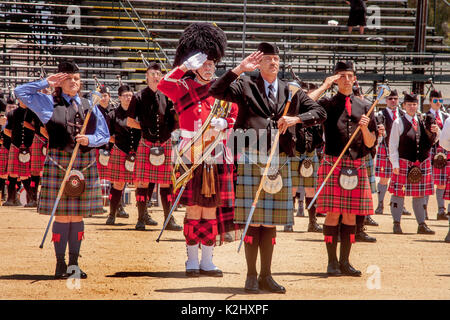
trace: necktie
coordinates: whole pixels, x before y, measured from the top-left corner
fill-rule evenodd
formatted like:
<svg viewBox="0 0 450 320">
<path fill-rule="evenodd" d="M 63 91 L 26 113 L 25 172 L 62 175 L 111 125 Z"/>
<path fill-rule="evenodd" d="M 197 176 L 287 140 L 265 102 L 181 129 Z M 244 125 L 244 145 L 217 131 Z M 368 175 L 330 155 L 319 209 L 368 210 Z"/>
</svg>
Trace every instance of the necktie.
<svg viewBox="0 0 450 320">
<path fill-rule="evenodd" d="M 417 122 L 414 117 L 412 120 L 412 125 L 415 131 L 419 130 L 418 129 L 417 124 Z"/>
<path fill-rule="evenodd" d="M 272 84 L 271 84 L 268 86 L 269 92 L 268 96 L 270 105 L 273 111 L 274 109 L 275 111 L 275 101 L 274 88 Z"/>
<path fill-rule="evenodd" d="M 352 107 L 350 99 L 350 97 L 346 97 L 345 100 L 345 107 L 347 111 L 349 116 L 351 116 L 351 111 Z"/>
<path fill-rule="evenodd" d="M 395 121 L 397 117 L 396 114 L 396 109 L 392 110 L 393 114 L 393 120 Z"/>
<path fill-rule="evenodd" d="M 439 115 L 439 112 L 436 112 L 436 122 L 438 125 L 441 130 L 443 127 L 443 125 Z"/>
</svg>

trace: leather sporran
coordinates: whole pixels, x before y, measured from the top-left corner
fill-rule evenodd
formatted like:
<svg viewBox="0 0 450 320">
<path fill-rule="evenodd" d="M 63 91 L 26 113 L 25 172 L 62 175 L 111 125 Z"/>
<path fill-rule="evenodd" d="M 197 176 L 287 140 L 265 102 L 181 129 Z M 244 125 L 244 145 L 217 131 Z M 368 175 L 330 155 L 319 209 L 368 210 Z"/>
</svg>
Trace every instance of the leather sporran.
<svg viewBox="0 0 450 320">
<path fill-rule="evenodd" d="M 159 166 L 163 164 L 164 164 L 165 160 L 164 148 L 162 147 L 154 147 L 150 148 L 150 154 L 149 159 L 151 164 L 155 166 Z"/>
<path fill-rule="evenodd" d="M 446 167 L 447 163 L 447 157 L 444 153 L 440 152 L 434 156 L 432 163 L 433 167 L 437 168 L 438 169 L 442 169 Z"/>
<path fill-rule="evenodd" d="M 71 170 L 67 181 L 66 182 L 64 189 L 64 194 L 68 197 L 77 197 L 81 196 L 84 191 L 85 191 L 86 185 L 85 177 L 84 177 L 83 173 L 77 170 Z"/>
<path fill-rule="evenodd" d="M 413 183 L 411 184 L 419 183 L 422 179 L 422 172 L 419 166 L 414 165 L 408 169 L 407 178 L 408 183 Z"/>
<path fill-rule="evenodd" d="M 356 168 L 348 167 L 342 167 L 339 176 L 339 184 L 342 189 L 351 191 L 355 189 L 358 185 L 358 171 Z"/>
</svg>

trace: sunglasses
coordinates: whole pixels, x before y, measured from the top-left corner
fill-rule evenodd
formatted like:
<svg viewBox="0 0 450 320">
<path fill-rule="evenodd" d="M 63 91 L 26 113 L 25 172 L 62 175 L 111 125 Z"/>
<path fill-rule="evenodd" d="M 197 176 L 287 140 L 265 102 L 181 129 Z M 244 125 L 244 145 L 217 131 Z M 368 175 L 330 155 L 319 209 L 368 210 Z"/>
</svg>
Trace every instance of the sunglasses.
<svg viewBox="0 0 450 320">
<path fill-rule="evenodd" d="M 442 104 L 443 103 L 443 99 L 436 99 L 436 98 L 432 100 L 433 103 L 437 103 L 438 102 Z"/>
<path fill-rule="evenodd" d="M 398 97 L 388 97 L 390 98 L 386 98 L 389 100 L 398 100 Z"/>
</svg>

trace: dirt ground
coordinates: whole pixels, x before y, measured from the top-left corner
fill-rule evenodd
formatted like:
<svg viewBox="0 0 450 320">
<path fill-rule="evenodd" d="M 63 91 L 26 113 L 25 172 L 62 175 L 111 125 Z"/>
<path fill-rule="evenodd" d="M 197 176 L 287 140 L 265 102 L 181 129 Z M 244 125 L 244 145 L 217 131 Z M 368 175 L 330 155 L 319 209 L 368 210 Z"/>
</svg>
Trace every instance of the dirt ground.
<svg viewBox="0 0 450 320">
<path fill-rule="evenodd" d="M 55 300 L 111 300 L 145 299 L 154 300 L 228 300 L 263 300 L 358 299 L 450 299 L 450 244 L 443 241 L 448 231 L 449 222 L 436 220 L 436 200 L 431 196 L 429 204 L 429 219 L 426 224 L 437 233 L 430 236 L 416 234 L 417 224 L 413 216 L 403 216 L 402 225 L 404 235 L 392 235 L 392 218 L 388 213 L 372 216 L 381 226 L 368 228 L 368 233 L 378 239 L 376 243 L 356 243 L 352 248 L 351 263 L 364 273 L 360 278 L 345 277 L 327 278 L 326 273 L 327 256 L 322 234 L 306 232 L 308 217 L 295 218 L 294 233 L 284 233 L 279 226 L 273 260 L 272 270 L 274 279 L 286 287 L 287 293 L 283 295 L 263 293 L 255 295 L 245 293 L 243 289 L 246 273 L 246 264 L 243 250 L 237 253 L 238 241 L 215 248 L 214 263 L 224 271 L 224 278 L 201 277 L 196 279 L 184 277 L 184 267 L 186 252 L 182 232 L 165 231 L 159 244 L 155 242 L 163 222 L 162 208 L 152 208 L 152 215 L 160 224 L 155 227 L 147 227 L 146 231 L 134 231 L 137 215 L 135 204 L 127 205 L 126 210 L 131 216 L 127 219 L 116 219 L 117 226 L 105 226 L 106 215 L 85 219 L 85 239 L 82 244 L 79 262 L 82 269 L 88 274 L 88 278 L 78 283 L 72 280 L 53 280 L 55 261 L 54 251 L 50 232 L 43 249 L 39 248 L 49 217 L 38 215 L 35 210 L 16 207 L 0 207 L 0 299 Z M 183 209 L 175 212 L 176 221 L 182 223 L 184 213 Z M 407 209 L 411 210 L 411 199 L 406 199 Z M 389 194 L 384 205 L 388 208 Z M 323 217 L 318 221 L 323 224 Z"/>
</svg>

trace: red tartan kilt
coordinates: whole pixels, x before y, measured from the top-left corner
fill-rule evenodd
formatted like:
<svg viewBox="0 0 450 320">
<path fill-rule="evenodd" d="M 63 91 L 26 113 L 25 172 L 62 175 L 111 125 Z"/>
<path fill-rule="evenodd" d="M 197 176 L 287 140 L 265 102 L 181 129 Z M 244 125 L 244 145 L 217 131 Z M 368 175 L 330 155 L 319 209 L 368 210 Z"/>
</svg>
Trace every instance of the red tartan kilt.
<svg viewBox="0 0 450 320">
<path fill-rule="evenodd" d="M 44 145 L 44 142 L 39 138 L 35 135 L 30 149 L 31 157 L 30 171 L 35 174 L 39 173 L 39 174 L 43 171 L 43 167 L 45 162 L 46 156 L 42 153 L 42 149 Z"/>
<path fill-rule="evenodd" d="M 171 140 L 166 141 L 164 144 L 158 143 L 153 143 L 142 138 L 140 141 L 137 151 L 135 168 L 134 175 L 134 180 L 138 182 L 148 183 L 167 184 L 172 184 L 171 176 L 173 167 L 172 164 L 172 151 Z M 155 166 L 150 163 L 150 148 L 162 146 L 164 148 L 165 162 L 159 166 Z"/>
<path fill-rule="evenodd" d="M 334 170 L 318 197 L 316 211 L 319 213 L 343 213 L 359 215 L 370 215 L 374 214 L 373 203 L 370 184 L 367 172 L 367 168 L 369 160 L 367 156 L 363 158 L 355 160 L 348 158 L 342 158 Z M 342 167 L 352 167 L 358 169 L 358 186 L 352 190 L 346 190 L 340 187 L 339 182 L 339 175 Z M 317 185 L 321 186 L 338 157 L 325 155 L 318 170 L 318 180 Z"/>
<path fill-rule="evenodd" d="M 108 164 L 107 170 L 108 176 L 106 179 L 112 182 L 120 182 L 133 183 L 133 173 L 126 170 L 125 166 L 125 162 L 127 157 L 126 153 L 122 151 L 114 145 L 112 149 L 110 158 Z"/>
<path fill-rule="evenodd" d="M 446 200 L 450 200 L 450 168 L 447 164 L 446 171 L 447 178 L 445 190 L 443 198 Z"/>
<path fill-rule="evenodd" d="M 234 207 L 235 202 L 235 198 L 233 182 L 233 164 L 217 164 L 220 193 L 221 207 Z M 188 183 L 180 199 L 180 203 L 189 206 L 197 205 L 193 200 L 193 184 L 191 183 L 193 179 L 191 179 Z M 202 168 L 202 165 L 198 166 Z"/>
<path fill-rule="evenodd" d="M 388 156 L 386 145 L 383 142 L 378 148 L 376 158 L 375 175 L 376 177 L 385 178 L 390 178 L 392 174 L 392 166 Z"/>
<path fill-rule="evenodd" d="M 436 152 L 433 152 L 434 148 L 433 147 L 430 151 L 430 157 L 431 165 L 433 159 L 436 154 L 441 152 L 447 155 L 447 164 L 445 168 L 439 169 L 432 166 L 433 177 L 433 181 L 435 185 L 445 185 L 447 181 L 447 170 L 450 166 L 450 154 L 445 151 L 441 146 L 437 146 Z"/>
<path fill-rule="evenodd" d="M 407 178 L 408 168 L 414 164 L 407 160 L 403 159 L 399 159 L 399 163 L 400 169 L 399 175 L 393 174 L 389 185 L 389 192 L 394 195 L 400 197 L 410 196 L 415 197 L 421 197 L 434 194 L 434 190 L 431 161 L 428 157 L 427 159 L 420 164 L 420 168 L 422 172 L 422 180 L 418 183 L 411 184 L 407 182 Z"/>
<path fill-rule="evenodd" d="M 7 175 L 8 161 L 9 150 L 7 149 L 2 145 L 0 148 L 0 176 L 2 176 Z"/>
<path fill-rule="evenodd" d="M 19 155 L 19 148 L 18 148 L 12 144 L 11 144 L 8 157 L 8 168 L 7 170 L 9 175 L 16 175 L 19 177 L 27 177 L 31 176 L 30 167 L 30 165 L 31 161 L 30 161 L 25 164 L 20 162 L 18 157 Z"/>
<path fill-rule="evenodd" d="M 97 149 L 96 152 L 96 156 L 97 166 L 99 177 L 100 179 L 104 179 L 108 180 L 109 178 L 108 166 L 103 166 L 99 161 L 99 149 Z M 109 162 L 108 163 L 109 165 Z"/>
</svg>

